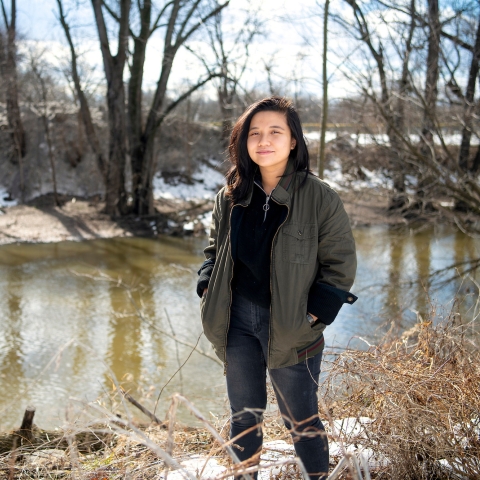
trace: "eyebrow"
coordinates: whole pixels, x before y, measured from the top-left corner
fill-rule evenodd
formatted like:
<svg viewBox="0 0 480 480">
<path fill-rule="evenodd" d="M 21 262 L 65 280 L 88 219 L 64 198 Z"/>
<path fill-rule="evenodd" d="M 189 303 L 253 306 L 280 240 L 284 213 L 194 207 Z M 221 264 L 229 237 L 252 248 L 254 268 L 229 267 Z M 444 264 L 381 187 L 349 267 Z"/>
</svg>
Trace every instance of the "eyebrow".
<svg viewBox="0 0 480 480">
<path fill-rule="evenodd" d="M 285 130 L 282 126 L 276 125 L 272 125 L 267 128 L 278 128 L 284 130 Z M 255 126 L 253 128 L 252 126 L 249 130 L 259 129 L 259 127 Z"/>
</svg>

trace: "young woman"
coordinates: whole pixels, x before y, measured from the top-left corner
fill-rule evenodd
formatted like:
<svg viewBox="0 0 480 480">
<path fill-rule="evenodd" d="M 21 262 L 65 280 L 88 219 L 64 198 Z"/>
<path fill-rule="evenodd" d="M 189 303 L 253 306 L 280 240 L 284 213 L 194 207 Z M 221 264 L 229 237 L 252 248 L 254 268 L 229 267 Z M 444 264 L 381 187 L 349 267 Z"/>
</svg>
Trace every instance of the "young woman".
<svg viewBox="0 0 480 480">
<path fill-rule="evenodd" d="M 344 303 L 355 303 L 356 297 L 348 291 L 352 286 L 356 269 L 355 245 L 347 215 L 337 194 L 310 172 L 309 157 L 298 114 L 290 100 L 278 97 L 269 97 L 251 105 L 238 120 L 232 131 L 229 148 L 229 158 L 232 165 L 226 177 L 226 186 L 217 194 L 213 211 L 209 245 L 205 250 L 206 259 L 199 271 L 197 292 L 201 298 L 202 321 L 205 334 L 224 363 L 228 395 L 231 407 L 231 438 L 236 437 L 237 454 L 240 459 L 258 463 L 262 444 L 262 414 L 267 405 L 266 375 L 268 371 L 285 425 L 291 431 L 296 451 L 311 479 L 326 479 L 328 471 L 328 441 L 318 414 L 317 394 L 325 326 L 331 324 Z"/>
</svg>

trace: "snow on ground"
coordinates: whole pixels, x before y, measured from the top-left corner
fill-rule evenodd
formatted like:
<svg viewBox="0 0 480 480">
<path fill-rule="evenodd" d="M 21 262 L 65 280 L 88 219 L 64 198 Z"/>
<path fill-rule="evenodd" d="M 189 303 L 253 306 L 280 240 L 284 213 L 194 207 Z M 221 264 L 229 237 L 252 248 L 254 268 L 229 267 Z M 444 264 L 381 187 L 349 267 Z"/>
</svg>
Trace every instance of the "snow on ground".
<svg viewBox="0 0 480 480">
<path fill-rule="evenodd" d="M 197 477 L 208 478 L 214 478 L 221 475 L 226 471 L 226 467 L 219 464 L 216 459 L 198 455 L 192 455 L 185 460 L 180 462 L 183 468 L 192 473 Z M 261 464 L 265 465 L 295 458 L 295 452 L 293 446 L 281 440 L 277 441 L 265 442 L 263 445 L 263 452 L 261 456 Z M 284 466 L 261 469 L 258 476 L 259 480 L 270 480 L 273 475 L 278 475 Z M 169 480 L 185 480 L 185 474 L 177 470 L 169 472 L 168 477 Z"/>
<path fill-rule="evenodd" d="M 364 180 L 356 179 L 352 180 L 343 174 L 341 165 L 338 160 L 332 160 L 330 169 L 325 169 L 323 180 L 336 190 L 340 191 L 345 190 L 354 190 L 354 191 L 381 187 L 388 189 L 392 189 L 392 180 L 388 178 L 380 171 L 371 171 L 363 167 L 362 166 L 362 171 L 367 178 Z"/>
<path fill-rule="evenodd" d="M 329 440 L 329 449 L 330 457 L 334 459 L 334 463 L 338 463 L 346 454 L 359 460 L 362 465 L 368 465 L 368 470 L 373 471 L 389 465 L 389 459 L 369 448 L 362 448 L 362 440 L 368 440 L 367 429 L 375 420 L 368 417 L 348 417 L 332 421 L 332 425 L 325 423 L 326 432 L 336 440 Z M 265 466 L 259 471 L 258 480 L 269 480 L 278 476 L 287 469 L 289 465 L 281 465 L 281 463 L 295 458 L 295 451 L 293 446 L 282 439 L 263 443 L 260 466 Z M 209 478 L 222 477 L 226 470 L 224 466 L 220 465 L 215 458 L 198 455 L 191 455 L 180 462 L 184 469 L 198 477 Z M 461 475 L 462 469 L 462 461 L 458 459 L 454 466 L 446 460 L 439 460 L 438 464 L 447 471 L 452 471 L 460 478 L 469 478 Z M 169 480 L 183 480 L 186 475 L 178 470 L 168 473 Z M 478 419 L 472 419 L 473 425 L 478 425 Z"/>
<path fill-rule="evenodd" d="M 213 200 L 220 187 L 224 185 L 225 180 L 224 175 L 214 168 L 203 164 L 193 176 L 194 183 L 190 186 L 178 180 L 175 184 L 167 183 L 160 174 L 154 178 L 154 199 L 179 199 L 187 201 Z M 366 189 L 383 188 L 392 189 L 392 180 L 388 178 L 380 171 L 370 171 L 362 166 L 362 171 L 366 178 L 362 180 L 343 173 L 341 163 L 337 158 L 330 162 L 330 168 L 325 169 L 323 180 L 337 191 L 358 191 Z M 186 233 L 190 233 L 196 230 L 196 224 L 201 223 L 205 230 L 209 231 L 211 225 L 212 213 L 208 211 L 184 224 L 183 228 Z M 178 225 L 171 221 L 169 227 L 177 227 Z"/>
<path fill-rule="evenodd" d="M 158 199 L 162 198 L 169 199 L 195 200 L 202 199 L 213 199 L 216 193 L 225 181 L 224 175 L 219 171 L 210 167 L 206 164 L 202 164 L 196 173 L 192 176 L 193 184 L 189 185 L 179 182 L 172 184 L 166 182 L 161 175 L 157 175 L 153 180 L 154 194 L 154 198 Z"/>
<path fill-rule="evenodd" d="M 5 187 L 0 186 L 0 207 L 7 207 L 14 206 L 18 204 L 18 200 L 6 200 L 10 197 L 9 196 Z"/>
<path fill-rule="evenodd" d="M 380 145 L 389 145 L 388 135 L 384 134 L 370 134 L 364 133 L 358 134 L 351 134 L 344 132 L 338 132 L 326 131 L 326 143 L 340 137 L 350 138 L 353 144 L 357 143 L 362 146 L 379 144 Z M 460 145 L 462 138 L 461 133 L 456 133 L 454 134 L 443 134 L 442 137 L 446 145 Z M 318 131 L 305 133 L 307 140 L 319 142 L 320 134 L 319 130 Z M 420 141 L 420 136 L 416 134 L 410 134 L 409 137 L 411 142 L 415 144 Z M 470 145 L 480 145 L 480 138 L 472 137 Z M 435 134 L 434 139 L 435 144 L 440 145 L 441 143 L 440 138 Z"/>
</svg>

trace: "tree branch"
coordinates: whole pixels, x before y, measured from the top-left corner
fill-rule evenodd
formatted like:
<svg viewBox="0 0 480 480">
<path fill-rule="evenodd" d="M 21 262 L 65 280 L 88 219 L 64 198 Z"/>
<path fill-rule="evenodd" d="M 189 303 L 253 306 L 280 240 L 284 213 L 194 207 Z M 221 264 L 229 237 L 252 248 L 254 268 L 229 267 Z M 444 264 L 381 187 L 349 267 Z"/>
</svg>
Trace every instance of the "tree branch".
<svg viewBox="0 0 480 480">
<path fill-rule="evenodd" d="M 151 30 L 149 36 L 151 36 L 156 29 L 159 28 L 159 22 L 164 13 L 165 13 L 166 9 L 174 3 L 173 0 L 171 1 L 166 3 L 162 9 L 157 16 L 157 17 L 154 22 Z"/>
<path fill-rule="evenodd" d="M 186 99 L 193 93 L 207 83 L 213 78 L 222 76 L 221 73 L 216 72 L 209 75 L 204 79 L 193 86 L 168 106 L 161 114 L 157 120 L 156 125 L 155 123 L 155 128 L 158 128 L 168 114 L 176 108 L 180 103 Z"/>
<path fill-rule="evenodd" d="M 120 23 L 120 18 L 104 0 L 102 0 L 102 4 L 111 17 L 119 23 Z M 137 38 L 132 29 L 130 28 L 129 27 L 129 32 L 131 36 L 133 39 L 137 39 Z M 140 8 L 139 9 L 141 12 Z"/>
<path fill-rule="evenodd" d="M 113 73 L 113 60 L 112 55 L 110 49 L 108 35 L 102 10 L 102 0 L 91 0 L 98 32 L 102 54 L 103 61 L 106 78 L 109 83 L 111 82 Z"/>
<path fill-rule="evenodd" d="M 228 6 L 231 0 L 227 0 L 226 2 L 220 5 L 215 9 L 205 16 L 200 19 L 198 23 L 191 28 L 184 36 L 178 35 L 176 45 L 180 46 L 203 24 L 209 19 L 217 14 L 227 6 Z"/>
<path fill-rule="evenodd" d="M 5 7 L 4 2 L 4 0 L 0 0 L 1 4 L 2 12 L 5 24 L 5 25 L 7 32 L 10 28 L 8 20 L 8 18 Z"/>
</svg>

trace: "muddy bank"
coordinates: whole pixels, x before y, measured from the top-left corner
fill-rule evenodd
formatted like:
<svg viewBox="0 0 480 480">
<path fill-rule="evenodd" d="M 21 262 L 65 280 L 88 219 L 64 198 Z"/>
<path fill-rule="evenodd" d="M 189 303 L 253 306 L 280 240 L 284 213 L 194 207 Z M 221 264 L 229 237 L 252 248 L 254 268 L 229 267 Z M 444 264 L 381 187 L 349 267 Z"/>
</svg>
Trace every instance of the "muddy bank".
<svg viewBox="0 0 480 480">
<path fill-rule="evenodd" d="M 1 208 L 0 213 L 0 245 L 19 242 L 34 243 L 44 243 L 66 241 L 77 241 L 94 239 L 133 236 L 154 236 L 161 233 L 178 235 L 189 234 L 199 235 L 204 234 L 208 223 L 208 214 L 213 206 L 213 200 L 202 199 L 198 200 L 162 199 L 156 202 L 157 215 L 139 218 L 134 216 L 114 219 L 103 213 L 104 204 L 98 199 L 79 199 L 75 197 L 63 197 L 61 207 L 54 206 L 51 196 L 45 196 L 36 199 L 28 204 Z M 388 195 L 384 192 L 376 189 L 357 192 L 341 192 L 341 196 L 354 227 L 377 225 L 386 225 L 405 224 L 403 216 L 388 211 Z"/>
<path fill-rule="evenodd" d="M 0 245 L 5 244 L 22 242 L 27 243 L 45 243 L 65 241 L 78 241 L 105 238 L 136 236 L 154 236 L 160 233 L 173 234 L 200 234 L 204 232 L 205 228 L 201 221 L 203 215 L 212 209 L 213 202 L 208 200 L 189 201 L 178 199 L 163 199 L 157 202 L 156 207 L 158 214 L 148 217 L 129 216 L 117 219 L 113 219 L 103 212 L 104 203 L 96 199 L 91 200 L 79 199 L 74 197 L 62 198 L 62 206 L 56 207 L 50 197 L 42 197 L 25 205 L 0 208 Z"/>
</svg>

